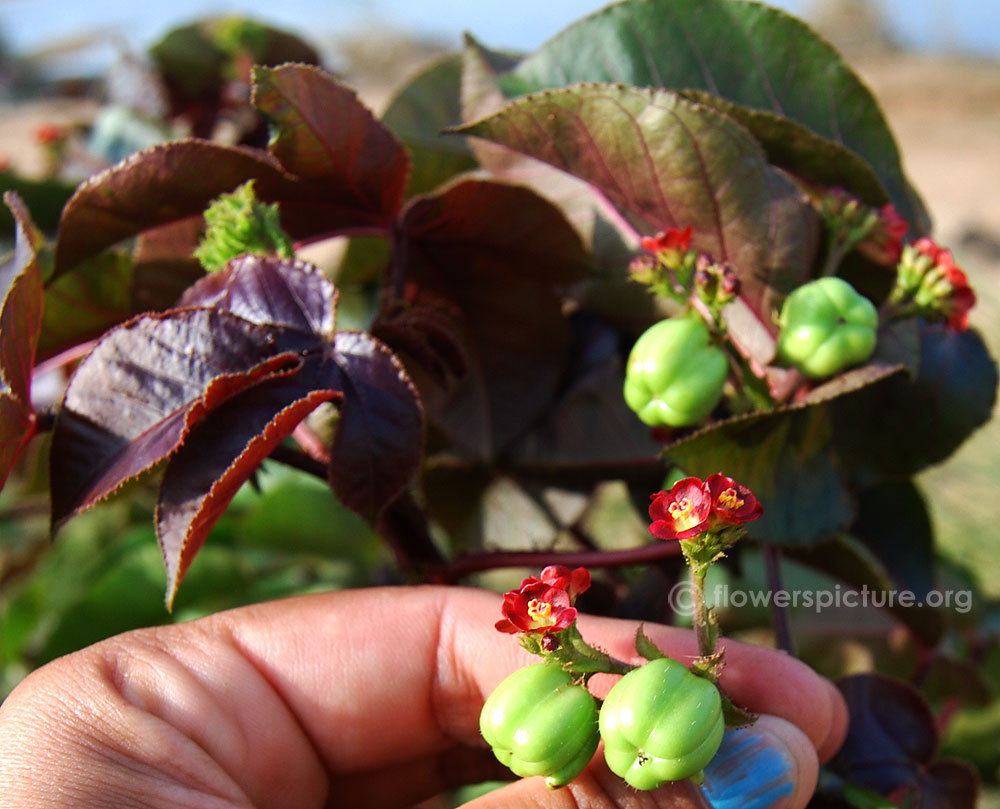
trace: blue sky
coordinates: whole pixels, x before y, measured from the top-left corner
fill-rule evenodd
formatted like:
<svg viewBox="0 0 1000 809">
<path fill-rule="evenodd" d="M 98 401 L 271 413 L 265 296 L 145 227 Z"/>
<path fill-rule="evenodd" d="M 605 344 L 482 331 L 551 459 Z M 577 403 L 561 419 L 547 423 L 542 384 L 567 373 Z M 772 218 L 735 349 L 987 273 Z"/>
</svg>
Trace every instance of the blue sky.
<svg viewBox="0 0 1000 809">
<path fill-rule="evenodd" d="M 312 37 L 347 32 L 353 29 L 384 24 L 438 35 L 457 46 L 462 32 L 467 29 L 491 46 L 532 50 L 571 21 L 604 5 L 601 0 L 365 0 L 181 0 L 138 2 L 133 0 L 0 0 L 0 34 L 17 50 L 34 50 L 58 40 L 96 32 L 109 39 L 116 37 L 134 47 L 145 47 L 170 27 L 209 14 L 244 12 Z M 995 0 L 871 0 L 881 3 L 902 39 L 921 48 L 938 49 L 954 45 L 982 56 L 1000 58 L 1000 3 Z M 771 0 L 775 4 L 801 15 L 819 0 Z"/>
</svg>

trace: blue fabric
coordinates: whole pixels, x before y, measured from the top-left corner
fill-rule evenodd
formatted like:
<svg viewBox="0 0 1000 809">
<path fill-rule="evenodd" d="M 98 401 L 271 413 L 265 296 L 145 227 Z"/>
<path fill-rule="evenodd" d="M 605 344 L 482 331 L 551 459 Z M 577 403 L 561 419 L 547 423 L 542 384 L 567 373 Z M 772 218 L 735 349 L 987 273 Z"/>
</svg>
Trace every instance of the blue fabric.
<svg viewBox="0 0 1000 809">
<path fill-rule="evenodd" d="M 784 751 L 773 746 L 767 734 L 758 732 L 751 727 L 727 731 L 717 754 L 705 769 L 705 778 L 702 789 L 714 809 L 766 809 L 793 791 L 794 763 Z"/>
</svg>

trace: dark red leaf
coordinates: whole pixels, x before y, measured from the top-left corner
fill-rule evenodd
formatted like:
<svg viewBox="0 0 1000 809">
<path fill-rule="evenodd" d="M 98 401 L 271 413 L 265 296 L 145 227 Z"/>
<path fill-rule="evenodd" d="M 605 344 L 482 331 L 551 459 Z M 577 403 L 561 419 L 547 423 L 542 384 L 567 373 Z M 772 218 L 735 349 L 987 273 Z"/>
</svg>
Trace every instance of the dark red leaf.
<svg viewBox="0 0 1000 809">
<path fill-rule="evenodd" d="M 222 310 L 189 309 L 140 317 L 109 332 L 77 370 L 69 385 L 55 427 L 51 452 L 53 519 L 55 525 L 103 498 L 174 451 L 198 418 L 235 394 L 271 376 L 291 373 L 300 366 L 299 352 L 310 345 L 301 335 L 255 325 Z"/>
<path fill-rule="evenodd" d="M 404 214 L 403 229 L 408 266 L 407 302 L 416 307 L 427 306 L 439 314 L 452 312 L 456 319 L 447 336 L 460 349 L 442 360 L 447 367 L 456 355 L 469 365 L 466 374 L 454 384 L 442 388 L 421 387 L 436 422 L 468 454 L 486 458 L 509 443 L 542 413 L 554 394 L 565 367 L 570 335 L 555 285 L 578 279 L 587 265 L 579 237 L 554 206 L 526 188 L 468 179 L 438 193 L 414 199 Z M 418 321 L 411 320 L 410 327 L 421 328 Z"/>
<path fill-rule="evenodd" d="M 839 680 L 838 686 L 848 705 L 850 719 L 847 737 L 833 762 L 834 769 L 853 782 L 883 794 L 915 786 L 924 766 L 930 764 L 937 750 L 938 736 L 933 716 L 926 702 L 916 689 L 902 682 L 881 675 L 861 674 Z"/>
<path fill-rule="evenodd" d="M 277 325 L 328 339 L 333 335 L 337 292 L 335 288 L 316 267 L 300 262 L 292 262 L 258 256 L 246 255 L 233 259 L 224 269 L 206 276 L 190 288 L 181 299 L 181 306 L 199 306 L 222 308 L 258 325 Z"/>
<path fill-rule="evenodd" d="M 380 511 L 403 491 L 415 474 L 422 455 L 423 423 L 419 400 L 401 365 L 386 347 L 365 333 L 338 332 L 333 345 L 306 358 L 300 371 L 283 378 L 271 378 L 220 405 L 196 427 L 166 466 L 158 507 L 157 528 L 168 574 L 167 603 L 171 603 L 181 580 L 214 525 L 238 489 L 279 442 L 288 436 L 303 418 L 324 401 L 338 400 L 340 411 L 329 471 L 331 486 L 344 504 L 374 522 Z"/>
<path fill-rule="evenodd" d="M 340 332 L 335 335 L 331 364 L 320 370 L 320 379 L 330 379 L 329 386 L 343 392 L 343 399 L 337 430 L 331 450 L 330 481 L 335 492 L 345 505 L 373 522 L 380 511 L 403 491 L 416 473 L 422 458 L 424 421 L 420 397 L 401 364 L 387 346 L 368 334 L 359 332 Z"/>
<path fill-rule="evenodd" d="M 282 203 L 282 222 L 294 236 L 304 237 L 346 226 L 382 224 L 382 218 L 345 200 L 323 183 L 310 183 L 286 174 L 268 154 L 253 149 L 229 147 L 203 140 L 189 139 L 153 147 L 138 153 L 83 182 L 63 210 L 56 249 L 54 277 L 68 271 L 84 259 L 122 240 L 153 228 L 201 215 L 213 199 L 251 179 L 256 179 L 255 191 L 262 200 Z"/>
<path fill-rule="evenodd" d="M 16 242 L 14 252 L 8 262 L 0 266 L 0 489 L 21 450 L 34 433 L 35 417 L 31 402 L 31 380 L 42 317 L 42 279 L 36 251 L 41 244 L 42 238 L 19 199 L 9 192 L 4 199 L 16 222 Z"/>
<path fill-rule="evenodd" d="M 213 527 L 240 487 L 274 448 L 292 432 L 298 423 L 320 404 L 340 396 L 335 390 L 306 390 L 300 374 L 289 378 L 269 379 L 217 408 L 193 430 L 188 439 L 168 462 L 162 483 L 157 509 L 157 531 L 167 572 L 166 604 L 170 608 L 182 578 Z"/>
<path fill-rule="evenodd" d="M 270 143 L 270 151 L 287 170 L 303 178 L 325 182 L 329 196 L 346 207 L 369 211 L 375 220 L 388 224 L 401 206 L 410 161 L 402 144 L 357 98 L 356 94 L 316 67 L 290 64 L 274 68 L 255 67 L 253 104 L 272 120 L 278 131 Z"/>
</svg>

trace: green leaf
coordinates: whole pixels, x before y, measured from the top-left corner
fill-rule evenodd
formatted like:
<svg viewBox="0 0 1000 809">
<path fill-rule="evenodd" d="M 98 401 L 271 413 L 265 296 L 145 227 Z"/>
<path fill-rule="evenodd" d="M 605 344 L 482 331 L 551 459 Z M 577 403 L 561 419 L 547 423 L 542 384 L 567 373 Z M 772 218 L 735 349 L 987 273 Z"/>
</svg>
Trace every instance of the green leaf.
<svg viewBox="0 0 1000 809">
<path fill-rule="evenodd" d="M 898 147 L 875 97 L 835 50 L 804 23 L 779 10 L 746 0 L 629 0 L 608 7 L 571 25 L 499 80 L 509 97 L 581 81 L 618 82 L 635 86 L 701 90 L 747 108 L 768 111 L 804 125 L 817 134 L 852 151 L 868 162 L 887 190 L 896 208 L 909 222 L 914 233 L 920 236 L 930 228 L 927 213 L 903 173 Z"/>
<path fill-rule="evenodd" d="M 879 207 L 891 200 L 879 177 L 865 160 L 845 146 L 818 135 L 802 124 L 769 111 L 753 109 L 732 103 L 704 91 L 685 90 L 680 95 L 693 101 L 713 107 L 745 126 L 764 148 L 770 163 L 818 186 L 843 188 L 870 206 Z"/>
<path fill-rule="evenodd" d="M 812 545 L 848 527 L 854 515 L 851 499 L 841 480 L 836 461 L 828 450 L 831 437 L 831 428 L 826 405 L 818 405 L 810 408 L 774 412 L 729 420 L 666 447 L 663 456 L 692 474 L 704 478 L 721 470 L 750 488 L 764 507 L 764 515 L 752 524 L 752 535 L 760 541 L 790 545 Z"/>
<path fill-rule="evenodd" d="M 653 660 L 669 656 L 661 650 L 645 633 L 643 626 L 640 626 L 636 633 L 635 642 L 635 647 L 638 654 L 648 660 Z"/>
<path fill-rule="evenodd" d="M 770 309 L 774 289 L 786 291 L 805 279 L 816 249 L 816 215 L 802 200 L 796 186 L 769 164 L 759 144 L 743 127 L 715 110 L 688 101 L 671 92 L 609 85 L 587 84 L 535 94 L 515 101 L 493 116 L 461 127 L 458 131 L 492 140 L 549 163 L 592 184 L 644 231 L 693 226 L 692 247 L 733 264 L 741 276 L 744 296 L 758 312 Z"/>
<path fill-rule="evenodd" d="M 838 450 L 850 475 L 864 486 L 888 476 L 908 476 L 948 457 L 979 427 L 991 418 L 996 400 L 998 381 L 997 366 L 980 336 L 975 331 L 953 332 L 937 324 L 924 326 L 920 335 L 920 364 L 916 378 L 900 377 L 888 379 L 856 396 L 839 401 L 833 411 Z"/>
<path fill-rule="evenodd" d="M 442 134 L 443 130 L 460 122 L 462 117 L 459 101 L 462 72 L 461 57 L 451 56 L 433 64 L 419 73 L 395 95 L 382 117 L 382 121 L 402 142 L 409 151 L 413 167 L 406 186 L 406 197 L 428 192 L 460 173 L 471 170 L 477 166 L 477 161 L 466 140 L 460 136 Z"/>
</svg>

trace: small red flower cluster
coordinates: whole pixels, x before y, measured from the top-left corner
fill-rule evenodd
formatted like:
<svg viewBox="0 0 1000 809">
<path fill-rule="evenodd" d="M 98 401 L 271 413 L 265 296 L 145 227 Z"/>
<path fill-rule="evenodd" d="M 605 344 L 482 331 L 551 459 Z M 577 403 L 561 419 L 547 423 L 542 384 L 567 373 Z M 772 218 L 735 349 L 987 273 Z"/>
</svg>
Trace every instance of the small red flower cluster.
<svg viewBox="0 0 1000 809">
<path fill-rule="evenodd" d="M 641 237 L 640 244 L 642 249 L 655 256 L 662 252 L 673 251 L 684 253 L 689 249 L 693 228 L 690 226 L 681 230 L 674 228 L 669 228 L 666 232 L 661 231 L 652 237 Z"/>
<path fill-rule="evenodd" d="M 667 540 L 692 538 L 708 530 L 725 525 L 737 525 L 757 519 L 763 512 L 763 508 L 750 489 L 729 477 L 719 474 L 713 474 L 704 481 L 696 477 L 690 477 L 680 480 L 668 491 L 661 491 L 653 495 L 649 511 L 652 522 L 649 531 L 658 538 Z"/>
<path fill-rule="evenodd" d="M 939 300 L 942 312 L 945 316 L 948 328 L 954 331 L 963 331 L 968 328 L 968 313 L 976 303 L 976 296 L 969 284 L 966 274 L 954 262 L 952 254 L 949 250 L 942 248 L 932 239 L 925 237 L 916 241 L 913 246 L 921 253 L 932 260 L 935 268 L 950 288 Z"/>
<path fill-rule="evenodd" d="M 576 620 L 577 611 L 573 605 L 578 595 L 590 588 L 591 578 L 589 571 L 582 567 L 572 570 L 562 565 L 552 565 L 542 569 L 540 578 L 530 577 L 523 580 L 519 589 L 510 591 L 504 595 L 502 611 L 505 618 L 496 623 L 496 629 L 502 632 L 513 634 L 520 632 L 545 634 L 565 630 Z"/>
</svg>

